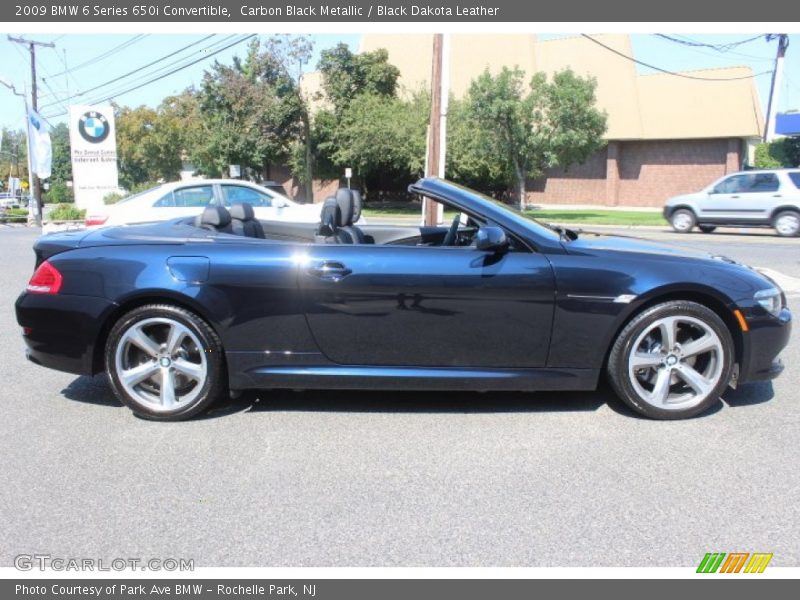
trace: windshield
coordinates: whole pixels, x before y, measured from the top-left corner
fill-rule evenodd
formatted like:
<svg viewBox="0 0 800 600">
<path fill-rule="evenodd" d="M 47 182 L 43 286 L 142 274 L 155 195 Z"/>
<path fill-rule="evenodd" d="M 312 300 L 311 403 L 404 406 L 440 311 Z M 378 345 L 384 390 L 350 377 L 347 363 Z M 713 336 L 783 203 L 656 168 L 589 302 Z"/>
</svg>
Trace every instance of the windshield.
<svg viewBox="0 0 800 600">
<path fill-rule="evenodd" d="M 125 197 L 119 200 L 116 204 L 121 204 L 142 196 L 149 194 L 162 187 L 160 185 Z"/>
<path fill-rule="evenodd" d="M 528 226 L 534 225 L 546 230 L 549 233 L 561 238 L 564 230 L 539 220 L 520 210 L 516 207 L 495 199 L 487 195 L 470 188 L 448 181 L 446 183 L 462 191 L 477 197 L 482 200 L 489 203 L 498 209 L 511 214 L 518 221 L 524 222 Z"/>
</svg>

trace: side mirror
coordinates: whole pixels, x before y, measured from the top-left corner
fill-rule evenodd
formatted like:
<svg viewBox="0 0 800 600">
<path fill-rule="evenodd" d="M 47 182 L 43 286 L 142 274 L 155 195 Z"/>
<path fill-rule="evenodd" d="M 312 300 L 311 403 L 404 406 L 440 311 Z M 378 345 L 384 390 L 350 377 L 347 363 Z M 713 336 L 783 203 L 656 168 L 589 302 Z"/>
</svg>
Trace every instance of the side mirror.
<svg viewBox="0 0 800 600">
<path fill-rule="evenodd" d="M 475 236 L 475 245 L 478 250 L 485 251 L 499 251 L 507 248 L 509 243 L 504 230 L 495 226 L 487 226 L 479 228 Z"/>
</svg>

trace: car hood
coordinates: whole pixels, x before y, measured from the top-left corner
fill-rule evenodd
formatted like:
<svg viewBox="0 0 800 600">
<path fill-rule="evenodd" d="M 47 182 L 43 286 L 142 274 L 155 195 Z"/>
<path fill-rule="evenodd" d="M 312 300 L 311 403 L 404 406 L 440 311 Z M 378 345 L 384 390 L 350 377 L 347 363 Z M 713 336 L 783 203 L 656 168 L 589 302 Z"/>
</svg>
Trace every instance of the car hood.
<svg viewBox="0 0 800 600">
<path fill-rule="evenodd" d="M 639 238 L 582 231 L 577 239 L 564 243 L 567 252 L 574 254 L 591 254 L 597 252 L 616 252 L 672 258 L 689 258 L 701 260 L 722 260 L 729 263 L 735 263 L 733 260 L 706 252 L 651 241 Z"/>
</svg>

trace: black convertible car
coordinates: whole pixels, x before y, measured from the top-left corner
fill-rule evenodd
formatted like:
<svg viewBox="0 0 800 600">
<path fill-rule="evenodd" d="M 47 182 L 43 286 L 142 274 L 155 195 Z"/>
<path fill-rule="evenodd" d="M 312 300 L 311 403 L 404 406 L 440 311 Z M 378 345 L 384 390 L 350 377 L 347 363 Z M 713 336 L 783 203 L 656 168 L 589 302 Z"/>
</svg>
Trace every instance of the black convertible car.
<svg viewBox="0 0 800 600">
<path fill-rule="evenodd" d="M 306 388 L 436 390 L 593 390 L 605 372 L 617 394 L 633 409 L 648 417 L 670 419 L 694 416 L 715 403 L 728 385 L 776 377 L 783 368 L 777 356 L 790 339 L 791 316 L 779 286 L 761 274 L 722 257 L 688 252 L 633 239 L 577 233 L 535 222 L 476 192 L 437 178 L 426 178 L 408 189 L 459 211 L 449 227 L 353 226 L 361 211 L 359 194 L 343 189 L 323 204 L 320 225 L 257 222 L 249 205 L 207 208 L 200 217 L 147 225 L 43 236 L 35 245 L 36 271 L 15 305 L 30 360 L 44 366 L 85 375 L 107 371 L 117 397 L 139 415 L 164 421 L 190 418 L 232 392 L 253 388 Z"/>
</svg>

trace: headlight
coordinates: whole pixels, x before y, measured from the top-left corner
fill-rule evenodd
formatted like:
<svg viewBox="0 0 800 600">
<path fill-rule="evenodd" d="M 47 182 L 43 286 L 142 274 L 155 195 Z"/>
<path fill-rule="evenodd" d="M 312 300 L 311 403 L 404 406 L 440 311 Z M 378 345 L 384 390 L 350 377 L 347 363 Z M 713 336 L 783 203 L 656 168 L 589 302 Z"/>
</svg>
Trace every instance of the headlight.
<svg viewBox="0 0 800 600">
<path fill-rule="evenodd" d="M 754 298 L 766 311 L 774 316 L 778 316 L 783 308 L 782 292 L 778 289 L 773 287 L 767 289 L 761 290 L 755 293 Z"/>
</svg>

